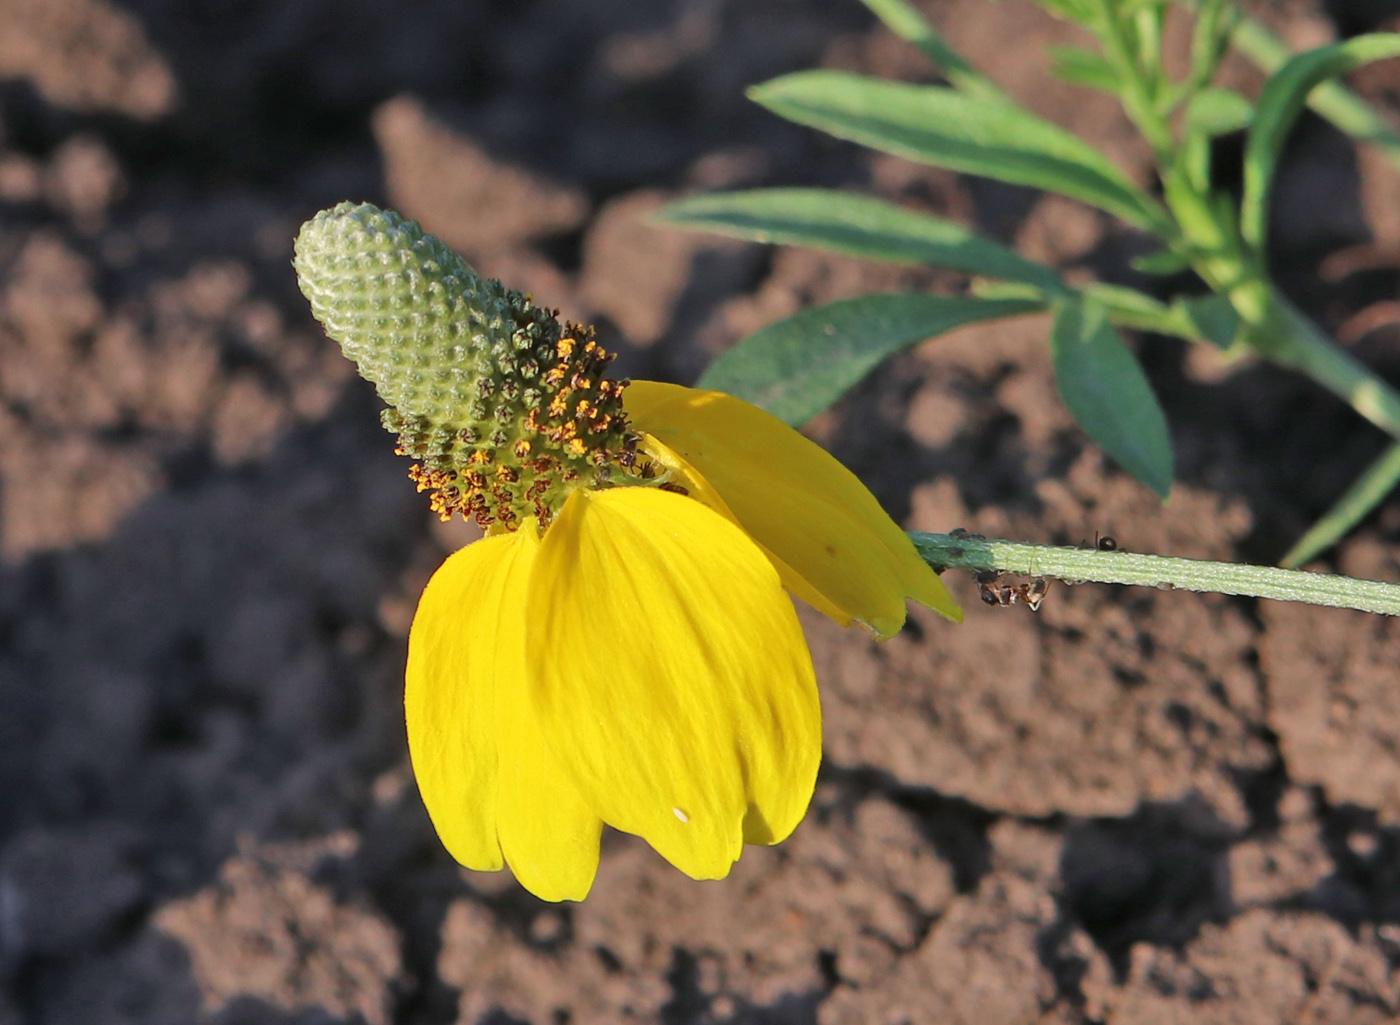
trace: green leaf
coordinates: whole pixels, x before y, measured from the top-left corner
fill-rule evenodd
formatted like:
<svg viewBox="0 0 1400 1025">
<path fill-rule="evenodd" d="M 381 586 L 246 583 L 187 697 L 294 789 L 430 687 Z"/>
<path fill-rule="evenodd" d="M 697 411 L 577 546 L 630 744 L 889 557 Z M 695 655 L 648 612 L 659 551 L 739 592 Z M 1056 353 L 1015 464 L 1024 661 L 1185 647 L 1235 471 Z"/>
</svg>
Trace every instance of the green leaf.
<svg viewBox="0 0 1400 1025">
<path fill-rule="evenodd" d="M 1307 103 L 1314 111 L 1353 138 L 1374 147 L 1386 156 L 1393 166 L 1400 167 L 1400 135 L 1383 116 L 1352 91 L 1337 82 L 1326 82 L 1319 86 L 1308 96 Z M 1283 66 L 1292 53 L 1286 45 L 1261 24 L 1249 18 L 1242 18 L 1233 29 L 1232 44 L 1268 74 Z"/>
<path fill-rule="evenodd" d="M 1176 156 L 1176 174 L 1182 175 L 1194 191 L 1200 194 L 1208 194 L 1210 190 L 1211 160 L 1211 149 L 1209 137 L 1199 133 L 1187 133 L 1184 137 Z"/>
<path fill-rule="evenodd" d="M 952 89 L 887 81 L 843 72 L 818 70 L 794 73 L 749 89 L 750 97 L 779 115 L 869 147 L 937 166 L 1067 195 L 1107 211 L 1140 228 L 1169 235 L 1174 228 L 1161 205 L 1131 183 L 1111 161 L 1076 136 L 1009 103 L 969 97 Z"/>
<path fill-rule="evenodd" d="M 1188 95 L 1205 86 L 1213 79 L 1233 28 L 1239 17 L 1237 5 L 1231 0 L 1197 0 L 1192 35 L 1190 72 L 1180 86 L 1182 96 Z"/>
<path fill-rule="evenodd" d="M 1172 276 L 1190 269 L 1190 264 L 1184 257 L 1172 250 L 1166 248 L 1134 258 L 1129 262 L 1131 267 L 1141 273 L 1156 276 Z"/>
<path fill-rule="evenodd" d="M 1084 297 L 1094 305 L 1102 309 L 1114 324 L 1140 330 L 1179 335 L 1190 327 L 1177 318 L 1170 306 L 1144 293 L 1130 287 L 1090 281 L 1082 290 Z"/>
<path fill-rule="evenodd" d="M 1020 300 L 991 301 L 974 298 L 916 294 L 877 294 L 837 302 L 804 311 L 769 326 L 743 340 L 716 360 L 700 378 L 699 387 L 722 390 L 759 406 L 796 427 L 830 406 L 889 354 L 964 325 L 1045 310 L 1044 302 Z"/>
<path fill-rule="evenodd" d="M 1056 47 L 1051 50 L 1052 73 L 1062 80 L 1116 95 L 1120 92 L 1122 81 L 1121 77 L 1111 64 L 1100 54 L 1079 47 Z"/>
<path fill-rule="evenodd" d="M 1124 18 L 1148 11 L 1161 12 L 1167 5 L 1167 0 L 1119 0 L 1116 4 L 1120 18 Z"/>
<path fill-rule="evenodd" d="M 1091 0 L 1039 0 L 1039 5 L 1062 18 L 1079 24 L 1088 25 L 1094 22 L 1097 16 L 1096 4 Z"/>
<path fill-rule="evenodd" d="M 1281 560 L 1280 565 L 1287 568 L 1295 568 L 1308 562 L 1337 542 L 1389 495 L 1400 481 L 1400 443 L 1392 443 L 1352 485 L 1342 497 L 1305 534 Z"/>
<path fill-rule="evenodd" d="M 1244 184 L 1240 218 L 1241 236 L 1261 253 L 1266 240 L 1269 196 L 1277 163 L 1288 134 L 1310 93 L 1321 83 L 1372 61 L 1400 55 L 1400 34 L 1381 33 L 1359 36 L 1295 56 L 1267 81 L 1261 94 L 1247 141 L 1244 162 Z"/>
<path fill-rule="evenodd" d="M 1229 349 L 1234 343 L 1240 322 L 1239 315 L 1226 297 L 1217 293 L 1206 296 L 1175 300 L 1172 305 L 1183 312 L 1192 325 L 1198 337 L 1224 350 Z"/>
<path fill-rule="evenodd" d="M 1171 444 L 1163 412 L 1135 357 L 1125 348 L 1101 305 L 1087 301 L 1072 301 L 1061 304 L 1051 334 L 1051 348 L 1058 389 L 1073 417 L 1096 442 L 1128 472 L 1166 499 L 1174 476 Z"/>
<path fill-rule="evenodd" d="M 1167 304 L 1132 288 L 1095 282 L 1085 285 L 1082 291 L 1087 300 L 1101 307 L 1113 325 L 1178 337 L 1195 342 L 1209 342 L 1223 349 L 1231 346 L 1239 323 L 1238 315 L 1225 297 L 1213 294 L 1201 297 L 1177 298 Z"/>
<path fill-rule="evenodd" d="M 896 35 L 920 48 L 935 66 L 939 68 L 956 87 L 970 95 L 978 95 L 987 98 L 1004 98 L 1004 94 L 960 55 L 946 44 L 923 15 L 905 0 L 863 0 L 866 6 Z"/>
<path fill-rule="evenodd" d="M 1213 87 L 1203 90 L 1194 97 L 1187 108 L 1185 116 L 1187 131 L 1208 136 L 1217 136 L 1244 129 L 1249 125 L 1254 113 L 1254 105 L 1240 93 L 1225 88 Z"/>
<path fill-rule="evenodd" d="M 660 210 L 657 218 L 668 223 L 761 242 L 801 245 L 884 262 L 945 267 L 966 273 L 1026 283 L 1051 293 L 1067 293 L 1067 287 L 1053 270 L 1023 258 L 1012 250 L 983 237 L 954 222 L 899 207 L 884 201 L 845 192 L 815 189 L 766 189 L 706 195 L 677 201 Z"/>
<path fill-rule="evenodd" d="M 1018 299 L 1045 302 L 1044 290 L 1018 282 L 999 281 L 986 278 L 976 278 L 969 283 L 968 292 L 976 297 L 986 299 Z"/>
</svg>

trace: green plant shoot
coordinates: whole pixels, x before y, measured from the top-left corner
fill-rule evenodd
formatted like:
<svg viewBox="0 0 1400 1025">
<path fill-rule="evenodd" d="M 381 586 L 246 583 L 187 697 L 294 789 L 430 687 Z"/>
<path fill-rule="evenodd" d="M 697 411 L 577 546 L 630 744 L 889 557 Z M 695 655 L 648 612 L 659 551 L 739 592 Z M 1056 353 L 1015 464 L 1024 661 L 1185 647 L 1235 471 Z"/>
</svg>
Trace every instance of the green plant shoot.
<svg viewBox="0 0 1400 1025">
<path fill-rule="evenodd" d="M 1057 193 L 1104 211 L 1155 240 L 1157 249 L 1133 264 L 1142 273 L 1171 276 L 1194 271 L 1193 291 L 1162 298 L 1106 282 L 1073 287 L 1055 272 L 955 223 L 868 197 L 821 189 L 765 189 L 700 196 L 675 202 L 658 215 L 667 223 L 751 240 L 812 247 L 872 260 L 946 268 L 974 277 L 970 295 L 870 295 L 800 312 L 747 338 L 717 360 L 699 383 L 750 400 L 796 426 L 826 408 L 890 354 L 961 326 L 1034 312 L 1052 313 L 1050 344 L 1059 392 L 1078 425 L 1129 473 L 1166 499 L 1174 473 L 1167 418 L 1137 360 L 1120 335 L 1125 329 L 1212 345 L 1237 358 L 1252 354 L 1295 369 L 1340 397 L 1378 428 L 1400 440 L 1400 393 L 1340 347 L 1287 301 L 1270 277 L 1266 248 L 1271 187 L 1288 134 L 1307 103 L 1364 144 L 1379 146 L 1400 167 L 1400 135 L 1334 79 L 1368 62 L 1400 56 L 1400 34 L 1372 34 L 1293 55 L 1228 0 L 1198 0 L 1190 6 L 1193 25 L 1189 69 L 1174 77 L 1163 58 L 1163 28 L 1170 0 L 1039 0 L 1051 13 L 1086 28 L 1098 46 L 1059 50 L 1052 56 L 1058 77 L 1114 95 L 1152 151 L 1161 195 L 1140 189 L 1111 160 L 1081 139 L 1019 106 L 948 45 L 906 0 L 863 0 L 889 28 L 921 49 L 948 79 L 948 86 L 910 84 L 836 71 L 800 71 L 750 88 L 750 97 L 779 116 L 879 151 L 955 171 Z M 1399 440 L 1282 559 L 1290 567 L 1307 561 L 1344 535 L 1400 482 Z M 1213 182 L 1211 140 L 1245 131 L 1244 193 L 1237 200 Z M 1255 100 L 1215 84 L 1220 61 L 1232 42 L 1271 75 Z"/>
</svg>

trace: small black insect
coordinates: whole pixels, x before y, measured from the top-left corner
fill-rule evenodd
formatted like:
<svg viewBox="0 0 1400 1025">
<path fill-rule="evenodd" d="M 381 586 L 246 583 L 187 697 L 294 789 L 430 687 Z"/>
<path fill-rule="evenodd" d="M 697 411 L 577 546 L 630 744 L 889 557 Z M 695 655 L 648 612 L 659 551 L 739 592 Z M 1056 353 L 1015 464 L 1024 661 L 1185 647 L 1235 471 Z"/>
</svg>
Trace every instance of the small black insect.
<svg viewBox="0 0 1400 1025">
<path fill-rule="evenodd" d="M 1108 535 L 1101 535 L 1096 530 L 1094 542 L 1091 546 L 1087 540 L 1082 539 L 1077 547 L 1084 548 L 1093 548 L 1102 551 L 1115 551 L 1119 550 L 1117 541 L 1112 537 Z"/>
</svg>

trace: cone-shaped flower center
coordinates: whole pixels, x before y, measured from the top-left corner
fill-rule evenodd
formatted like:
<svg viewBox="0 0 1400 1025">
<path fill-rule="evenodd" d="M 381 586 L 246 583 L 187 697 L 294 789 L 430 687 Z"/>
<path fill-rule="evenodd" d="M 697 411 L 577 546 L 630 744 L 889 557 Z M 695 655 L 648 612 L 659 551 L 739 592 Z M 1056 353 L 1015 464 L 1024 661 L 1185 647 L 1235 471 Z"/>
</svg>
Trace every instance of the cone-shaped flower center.
<svg viewBox="0 0 1400 1025">
<path fill-rule="evenodd" d="M 596 343 L 592 329 L 557 320 L 557 312 L 538 308 L 524 295 L 478 275 L 458 256 L 415 223 L 371 205 L 346 203 L 319 213 L 304 225 L 295 243 L 294 267 L 315 316 L 391 407 L 383 415 L 384 427 L 399 436 L 399 451 L 420 461 L 410 472 L 421 490 L 432 490 L 432 508 L 446 520 L 456 511 L 486 527 L 497 524 L 513 530 L 529 516 L 546 526 L 575 488 L 605 486 L 616 472 L 634 467 L 636 442 L 622 410 L 622 383 L 603 377 L 611 356 Z"/>
</svg>

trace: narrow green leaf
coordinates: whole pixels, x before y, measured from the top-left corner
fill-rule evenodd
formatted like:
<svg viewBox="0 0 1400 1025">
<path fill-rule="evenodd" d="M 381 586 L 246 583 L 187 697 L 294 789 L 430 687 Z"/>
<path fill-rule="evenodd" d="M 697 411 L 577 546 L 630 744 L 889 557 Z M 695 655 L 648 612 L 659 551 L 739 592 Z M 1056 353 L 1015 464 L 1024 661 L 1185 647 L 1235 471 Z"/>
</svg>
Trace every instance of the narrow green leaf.
<svg viewBox="0 0 1400 1025">
<path fill-rule="evenodd" d="M 1095 441 L 1126 470 L 1165 499 L 1170 491 L 1173 474 L 1173 455 L 1165 418 L 1158 402 L 1136 359 L 1124 346 L 1099 303 L 1072 301 L 1060 305 L 1050 339 L 1058 389 L 1073 417 Z"/>
<path fill-rule="evenodd" d="M 743 340 L 716 360 L 701 378 L 698 386 L 724 391 L 757 405 L 796 427 L 831 405 L 888 355 L 961 326 L 1044 310 L 1044 302 L 1020 300 L 989 301 L 975 298 L 914 294 L 877 294 L 837 302 L 804 311 L 769 326 Z"/>
<path fill-rule="evenodd" d="M 1325 82 L 1314 89 L 1307 99 L 1308 106 L 1349 136 L 1382 152 L 1395 167 L 1400 168 L 1400 133 L 1378 112 L 1352 91 L 1338 82 Z M 1260 23 L 1250 18 L 1243 18 L 1234 26 L 1231 43 L 1266 73 L 1274 73 L 1293 55 L 1287 46 Z"/>
<path fill-rule="evenodd" d="M 1280 565 L 1289 568 L 1295 568 L 1308 562 L 1342 538 L 1392 492 L 1400 480 L 1400 443 L 1392 443 L 1352 485 L 1342 497 L 1305 534 L 1281 560 Z"/>
<path fill-rule="evenodd" d="M 1097 7 L 1093 0 L 1039 0 L 1039 5 L 1060 17 L 1073 22 L 1087 26 L 1093 23 L 1097 15 Z"/>
<path fill-rule="evenodd" d="M 1167 5 L 1167 0 L 1120 0 L 1117 4 L 1119 16 L 1124 18 L 1148 12 L 1160 13 Z"/>
<path fill-rule="evenodd" d="M 1252 118 L 1255 106 L 1239 92 L 1219 87 L 1211 87 L 1203 90 L 1194 97 L 1188 106 L 1185 117 L 1187 131 L 1210 136 L 1217 136 L 1247 128 Z"/>
<path fill-rule="evenodd" d="M 1175 173 L 1183 176 L 1197 194 L 1208 194 L 1210 190 L 1211 162 L 1211 147 L 1209 137 L 1198 132 L 1186 132 L 1176 155 L 1176 168 Z"/>
<path fill-rule="evenodd" d="M 1400 34 L 1381 33 L 1359 36 L 1295 56 L 1267 81 L 1258 102 L 1246 146 L 1240 220 L 1242 237 L 1259 251 L 1263 250 L 1267 232 L 1268 204 L 1273 176 L 1287 136 L 1309 95 L 1318 84 L 1372 61 L 1400 55 Z"/>
<path fill-rule="evenodd" d="M 1238 315 L 1225 297 L 1213 294 L 1200 297 L 1175 298 L 1169 305 L 1132 288 L 1095 282 L 1084 286 L 1082 293 L 1086 299 L 1102 308 L 1112 325 L 1177 337 L 1194 342 L 1209 342 L 1223 349 L 1232 344 L 1239 322 Z"/>
<path fill-rule="evenodd" d="M 1084 297 L 1105 312 L 1114 324 L 1134 329 L 1180 336 L 1188 327 L 1168 305 L 1133 288 L 1099 282 L 1089 282 L 1082 290 Z"/>
<path fill-rule="evenodd" d="M 706 195 L 680 200 L 659 211 L 658 219 L 668 223 L 760 242 L 800 245 L 896 264 L 921 264 L 1029 284 L 1051 293 L 1065 293 L 1068 289 L 1055 271 L 1017 255 L 1013 250 L 985 238 L 956 223 L 900 207 L 878 199 L 832 190 L 783 188 Z"/>
<path fill-rule="evenodd" d="M 1044 290 L 1018 282 L 999 281 L 987 278 L 977 278 L 970 282 L 968 292 L 973 296 L 984 299 L 1014 299 L 1045 302 Z"/>
<path fill-rule="evenodd" d="M 1126 37 L 1125 41 L 1130 49 L 1136 51 L 1136 63 L 1141 69 L 1141 79 L 1149 96 L 1158 96 L 1167 84 L 1161 73 L 1162 35 L 1165 25 L 1166 3 L 1162 0 L 1149 0 L 1137 3 L 1128 0 L 1122 6 L 1121 18 Z"/>
<path fill-rule="evenodd" d="M 1189 261 L 1173 250 L 1166 248 L 1134 258 L 1129 262 L 1131 267 L 1141 273 L 1156 276 L 1172 276 L 1190 269 Z"/>
<path fill-rule="evenodd" d="M 887 81 L 844 72 L 820 70 L 794 73 L 749 89 L 749 96 L 782 117 L 879 150 L 953 170 L 1061 193 L 1115 214 L 1134 226 L 1168 235 L 1173 231 L 1172 222 L 1158 202 L 1132 184 L 1112 162 L 1080 138 L 1007 102 L 971 98 L 952 89 Z"/>
<path fill-rule="evenodd" d="M 1196 6 L 1192 35 L 1190 72 L 1182 83 L 1182 95 L 1187 96 L 1208 84 L 1214 77 L 1234 25 L 1239 19 L 1238 6 L 1231 0 L 1199 0 Z"/>
<path fill-rule="evenodd" d="M 936 67 L 940 69 L 955 86 L 967 94 L 990 98 L 1004 98 L 1004 94 L 944 41 L 924 16 L 905 0 L 863 0 L 866 6 L 896 35 L 920 48 Z"/>
<path fill-rule="evenodd" d="M 1068 82 L 1116 95 L 1121 91 L 1122 78 L 1112 65 L 1100 54 L 1078 47 L 1056 47 L 1051 50 L 1052 72 L 1056 77 Z"/>
</svg>

